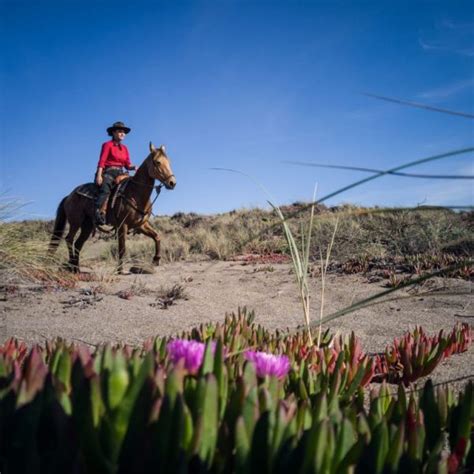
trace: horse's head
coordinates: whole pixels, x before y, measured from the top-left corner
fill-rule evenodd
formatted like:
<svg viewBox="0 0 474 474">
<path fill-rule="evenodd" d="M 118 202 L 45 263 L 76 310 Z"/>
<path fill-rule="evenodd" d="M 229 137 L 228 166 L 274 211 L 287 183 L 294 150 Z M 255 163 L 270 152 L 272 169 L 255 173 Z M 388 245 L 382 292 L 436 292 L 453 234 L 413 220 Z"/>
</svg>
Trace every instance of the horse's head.
<svg viewBox="0 0 474 474">
<path fill-rule="evenodd" d="M 148 173 L 152 178 L 157 179 L 164 184 L 167 189 L 173 189 L 176 185 L 176 178 L 173 173 L 170 165 L 170 161 L 166 153 L 165 148 L 163 145 L 157 148 L 150 142 L 150 154 L 147 159 Z"/>
</svg>

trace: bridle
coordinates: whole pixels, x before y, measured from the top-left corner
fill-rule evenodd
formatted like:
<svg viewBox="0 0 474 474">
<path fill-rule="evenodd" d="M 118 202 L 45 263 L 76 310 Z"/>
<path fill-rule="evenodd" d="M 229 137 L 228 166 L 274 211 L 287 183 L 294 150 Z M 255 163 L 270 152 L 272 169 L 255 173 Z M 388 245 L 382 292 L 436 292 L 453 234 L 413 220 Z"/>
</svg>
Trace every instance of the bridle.
<svg viewBox="0 0 474 474">
<path fill-rule="evenodd" d="M 162 187 L 164 182 L 168 182 L 172 177 L 175 177 L 175 175 L 171 173 L 171 174 L 162 179 L 159 179 L 160 183 L 160 185 L 158 186 Z M 156 169 L 156 165 L 154 161 L 153 160 L 153 165 L 154 171 L 158 171 Z"/>
<path fill-rule="evenodd" d="M 172 172 L 171 174 L 167 176 L 162 179 L 157 178 L 153 178 L 154 180 L 157 179 L 160 181 L 160 184 L 156 186 L 153 184 L 142 183 L 142 182 L 136 180 L 134 175 L 131 179 L 132 182 L 139 185 L 152 188 L 154 187 L 158 194 L 161 190 L 163 186 L 167 186 L 163 183 L 171 179 L 172 177 L 176 178 L 174 174 Z M 156 170 L 156 166 L 154 162 L 153 161 L 153 166 L 155 172 Z"/>
<path fill-rule="evenodd" d="M 139 209 L 132 201 L 123 195 L 120 196 L 128 202 L 131 207 L 136 211 L 144 216 L 144 217 L 149 214 L 152 214 L 151 210 L 156 200 L 160 194 L 163 186 L 167 186 L 163 183 L 176 176 L 172 173 L 163 179 L 155 178 L 152 179 L 159 179 L 160 184 L 155 186 L 153 181 L 153 184 L 144 183 L 136 180 L 136 176 L 130 177 L 130 181 L 137 185 L 155 189 L 156 195 L 152 202 L 150 206 L 144 210 Z M 153 161 L 153 167 L 156 172 L 156 166 Z"/>
</svg>

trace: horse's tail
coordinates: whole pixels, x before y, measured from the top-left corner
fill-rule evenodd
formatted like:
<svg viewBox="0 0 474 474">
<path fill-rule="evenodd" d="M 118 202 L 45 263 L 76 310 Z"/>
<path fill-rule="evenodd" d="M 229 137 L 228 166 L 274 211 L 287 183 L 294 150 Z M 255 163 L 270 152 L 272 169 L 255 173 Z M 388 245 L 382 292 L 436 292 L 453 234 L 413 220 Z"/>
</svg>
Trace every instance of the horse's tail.
<svg viewBox="0 0 474 474">
<path fill-rule="evenodd" d="M 62 199 L 62 200 L 58 206 L 56 216 L 53 233 L 49 246 L 49 252 L 54 253 L 58 246 L 61 239 L 63 235 L 67 220 L 66 213 L 64 207 L 65 202 L 67 198 L 67 196 Z"/>
</svg>

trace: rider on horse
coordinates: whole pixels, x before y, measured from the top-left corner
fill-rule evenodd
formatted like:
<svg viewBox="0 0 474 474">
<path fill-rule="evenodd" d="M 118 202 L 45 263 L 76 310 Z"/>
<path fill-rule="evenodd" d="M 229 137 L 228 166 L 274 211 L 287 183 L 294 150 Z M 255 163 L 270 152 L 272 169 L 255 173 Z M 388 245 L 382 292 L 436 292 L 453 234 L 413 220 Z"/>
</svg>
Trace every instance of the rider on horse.
<svg viewBox="0 0 474 474">
<path fill-rule="evenodd" d="M 112 140 L 105 142 L 102 146 L 95 179 L 95 183 L 99 186 L 99 194 L 96 203 L 96 211 L 95 215 L 97 224 L 101 225 L 105 224 L 105 218 L 108 198 L 116 178 L 123 173 L 123 168 L 136 171 L 137 167 L 131 164 L 129 152 L 127 147 L 122 142 L 125 137 L 131 130 L 130 128 L 125 126 L 123 122 L 115 122 L 111 127 L 107 128 L 108 135 L 112 137 Z"/>
</svg>

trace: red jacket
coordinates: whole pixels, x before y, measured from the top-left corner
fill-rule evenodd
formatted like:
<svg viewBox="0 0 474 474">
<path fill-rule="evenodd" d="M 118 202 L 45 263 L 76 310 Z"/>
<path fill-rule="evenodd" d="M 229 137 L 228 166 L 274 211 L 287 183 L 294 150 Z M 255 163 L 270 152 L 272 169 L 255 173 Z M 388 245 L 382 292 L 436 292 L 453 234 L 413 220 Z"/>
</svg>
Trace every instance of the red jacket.
<svg viewBox="0 0 474 474">
<path fill-rule="evenodd" d="M 129 152 L 127 147 L 123 144 L 118 144 L 111 140 L 110 141 L 103 143 L 98 164 L 98 167 L 102 168 L 111 167 L 109 166 L 118 167 L 124 167 L 128 169 L 131 165 Z"/>
</svg>

